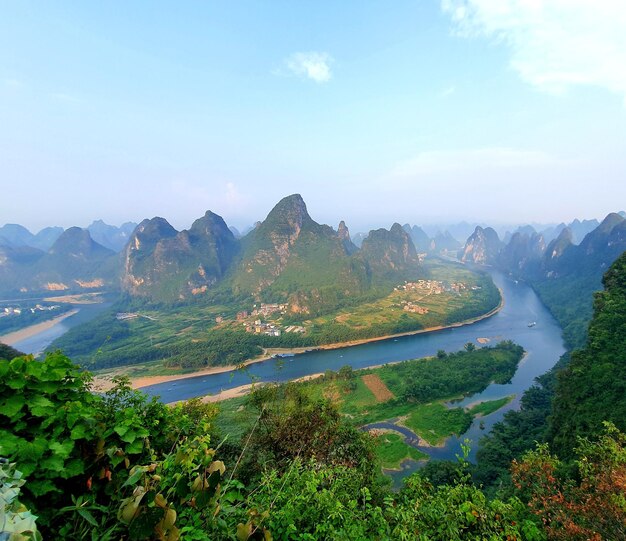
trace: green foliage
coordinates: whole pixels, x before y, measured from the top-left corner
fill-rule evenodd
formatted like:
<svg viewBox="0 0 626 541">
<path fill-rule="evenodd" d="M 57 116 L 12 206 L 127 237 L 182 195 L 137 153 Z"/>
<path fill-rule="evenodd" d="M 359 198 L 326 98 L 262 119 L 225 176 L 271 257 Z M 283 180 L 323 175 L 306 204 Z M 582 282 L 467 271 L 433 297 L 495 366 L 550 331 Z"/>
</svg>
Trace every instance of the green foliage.
<svg viewBox="0 0 626 541">
<path fill-rule="evenodd" d="M 411 400 L 421 403 L 425 403 L 435 400 L 457 396 L 463 394 L 467 395 L 482 391 L 490 382 L 507 383 L 513 376 L 517 366 L 523 355 L 523 348 L 506 340 L 494 347 L 485 347 L 470 351 L 451 353 L 444 358 L 436 358 L 414 361 L 408 361 L 384 367 L 379 371 L 379 375 L 396 396 L 401 396 L 406 400 Z"/>
<path fill-rule="evenodd" d="M 74 539 L 93 538 L 97 530 L 99 539 L 116 539 L 127 525 L 133 539 L 153 538 L 174 539 L 171 505 L 157 497 L 161 491 L 169 499 L 174 486 L 177 505 L 187 506 L 191 500 L 207 502 L 213 497 L 224 466 L 212 460 L 214 452 L 208 447 L 210 423 L 215 414 L 215 406 L 193 401 L 171 408 L 130 388 L 126 379 L 119 379 L 112 390 L 101 396 L 90 392 L 90 376 L 82 372 L 64 356 L 50 353 L 42 363 L 30 357 L 17 357 L 10 361 L 0 361 L 0 391 L 2 398 L 0 409 L 0 454 L 17 463 L 24 476 L 23 499 L 39 516 L 39 525 L 44 534 L 53 538 Z M 169 475 L 172 481 L 162 490 L 159 483 Z"/>
<path fill-rule="evenodd" d="M 0 359 L 10 360 L 14 358 L 20 356 L 25 355 L 12 347 L 0 342 Z"/>
<path fill-rule="evenodd" d="M 451 540 L 518 539 L 539 540 L 544 539 L 542 532 L 531 520 L 523 519 L 525 509 L 519 500 L 513 499 L 506 502 L 499 500 L 488 501 L 479 489 L 467 483 L 467 477 L 453 484 L 434 487 L 419 475 L 415 475 L 406 480 L 405 486 L 393 503 L 387 506 L 385 516 L 389 525 L 389 538 L 403 540 L 422 540 L 439 539 Z"/>
<path fill-rule="evenodd" d="M 472 420 L 472 415 L 461 408 L 456 408 L 450 409 L 441 404 L 429 404 L 425 405 L 421 405 L 413 409 L 405 421 L 406 426 L 411 429 L 432 445 L 437 445 L 441 443 L 452 434 L 461 435 L 470 427 Z"/>
<path fill-rule="evenodd" d="M 481 402 L 475 405 L 469 410 L 472 415 L 477 415 L 486 416 L 498 410 L 507 404 L 513 399 L 515 395 L 513 395 L 494 400 Z"/>
<path fill-rule="evenodd" d="M 480 440 L 477 455 L 477 464 L 473 471 L 473 475 L 475 482 L 488 488 L 488 492 L 498 489 L 504 493 L 512 493 L 509 471 L 511 461 L 534 447 L 536 443 L 545 441 L 546 421 L 551 409 L 556 367 L 553 370 L 537 379 L 537 384 L 531 387 L 522 395 L 520 409 L 506 412 L 503 421 L 495 424 L 492 428 L 491 432 Z"/>
<path fill-rule="evenodd" d="M 551 437 L 556 451 L 563 458 L 570 457 L 578 436 L 593 436 L 603 421 L 612 421 L 621 431 L 626 429 L 626 252 L 612 266 L 604 276 L 605 291 L 597 293 L 594 302 L 594 316 L 589 327 L 587 343 L 583 349 L 573 352 L 570 363 L 558 376 L 551 425 Z"/>
<path fill-rule="evenodd" d="M 343 421 L 336 407 L 325 400 L 318 401 L 310 399 L 305 389 L 296 384 L 276 385 L 268 385 L 256 390 L 251 397 L 251 404 L 259 411 L 258 423 L 255 430 L 251 433 L 251 443 L 257 469 L 268 463 L 277 468 L 283 468 L 295 458 L 314 459 L 321 464 L 338 465 L 364 470 L 374 469 L 374 453 L 371 437 Z"/>
<path fill-rule="evenodd" d="M 417 461 L 427 459 L 428 455 L 405 443 L 404 439 L 401 435 L 393 433 L 384 433 L 376 437 L 375 450 L 382 467 L 386 469 L 400 469 L 402 462 L 408 459 Z"/>
<path fill-rule="evenodd" d="M 47 357 L 45 362 L 39 362 L 30 357 L 17 357 L 10 361 L 0 361 L 0 455 L 19 461 L 19 467 L 28 481 L 24 490 L 27 501 L 43 497 L 53 501 L 65 492 L 72 483 L 72 479 L 85 473 L 85 465 L 81 457 L 88 442 L 97 436 L 96 403 L 97 398 L 89 392 L 89 377 L 81 372 L 66 358 L 58 354 L 52 354 Z"/>
</svg>

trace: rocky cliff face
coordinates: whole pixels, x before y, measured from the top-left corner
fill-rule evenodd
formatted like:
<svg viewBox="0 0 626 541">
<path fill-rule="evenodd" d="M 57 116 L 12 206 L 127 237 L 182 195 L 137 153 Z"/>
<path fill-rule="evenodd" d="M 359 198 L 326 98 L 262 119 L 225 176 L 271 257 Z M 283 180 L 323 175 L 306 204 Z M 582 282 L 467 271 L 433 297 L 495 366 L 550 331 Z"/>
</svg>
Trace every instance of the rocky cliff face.
<svg viewBox="0 0 626 541">
<path fill-rule="evenodd" d="M 500 252 L 498 258 L 498 266 L 502 267 L 515 274 L 522 273 L 539 264 L 546 250 L 545 242 L 542 235 L 535 232 L 523 232 L 517 231 L 511 238 L 508 244 L 503 247 Z"/>
<path fill-rule="evenodd" d="M 383 228 L 371 231 L 362 244 L 360 255 L 363 260 L 367 263 L 373 274 L 384 275 L 391 273 L 397 273 L 417 271 L 419 264 L 419 259 L 414 245 L 409 235 L 398 223 L 394 223 L 389 231 Z"/>
<path fill-rule="evenodd" d="M 204 293 L 222 278 L 239 249 L 239 243 L 221 217 L 208 211 L 203 217 L 195 221 L 190 229 L 178 232 L 163 218 L 155 218 L 142 222 L 132 235 L 123 255 L 124 263 L 124 271 L 122 277 L 122 288 L 133 295 L 149 297 L 160 300 L 172 300 L 189 298 Z"/>
<path fill-rule="evenodd" d="M 431 240 L 422 228 L 416 225 L 411 226 L 411 225 L 407 223 L 402 228 L 408 233 L 411 238 L 416 249 L 419 253 L 423 253 L 427 252 L 431 250 Z"/>
<path fill-rule="evenodd" d="M 343 220 L 339 223 L 338 230 L 338 238 L 342 241 L 346 254 L 350 255 L 354 253 L 358 250 L 357 246 L 352 242 L 348 228 Z"/>
<path fill-rule="evenodd" d="M 490 265 L 496 262 L 502 245 L 496 232 L 492 228 L 488 227 L 483 229 L 481 226 L 477 226 L 473 234 L 468 239 L 461 253 L 460 257 L 461 261 L 482 264 Z"/>
</svg>

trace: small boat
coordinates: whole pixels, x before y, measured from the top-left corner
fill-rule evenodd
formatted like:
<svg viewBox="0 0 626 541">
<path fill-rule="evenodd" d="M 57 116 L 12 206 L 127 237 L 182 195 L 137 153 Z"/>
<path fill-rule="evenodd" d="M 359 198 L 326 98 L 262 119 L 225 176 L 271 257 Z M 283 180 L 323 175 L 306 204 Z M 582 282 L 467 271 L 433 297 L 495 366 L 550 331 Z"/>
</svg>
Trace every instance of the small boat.
<svg viewBox="0 0 626 541">
<path fill-rule="evenodd" d="M 529 322 L 527 326 L 530 328 L 536 326 L 537 323 L 533 321 L 534 322 Z"/>
</svg>

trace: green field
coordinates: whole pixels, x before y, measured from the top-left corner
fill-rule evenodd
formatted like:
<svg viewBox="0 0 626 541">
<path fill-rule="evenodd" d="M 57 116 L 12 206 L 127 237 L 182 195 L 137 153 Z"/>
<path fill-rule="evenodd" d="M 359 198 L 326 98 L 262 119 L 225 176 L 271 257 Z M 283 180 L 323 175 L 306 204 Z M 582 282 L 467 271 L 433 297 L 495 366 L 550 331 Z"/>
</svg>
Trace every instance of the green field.
<svg viewBox="0 0 626 541">
<path fill-rule="evenodd" d="M 383 433 L 376 437 L 376 453 L 380 461 L 381 465 L 384 469 L 399 470 L 402 463 L 407 460 L 415 460 L 415 461 L 428 459 L 428 455 L 409 445 L 404 442 L 404 438 L 398 434 L 392 433 Z"/>
<path fill-rule="evenodd" d="M 460 435 L 468 429 L 473 419 L 479 415 L 486 415 L 502 407 L 511 400 L 512 396 L 478 404 L 469 409 L 449 407 L 445 404 L 452 399 L 482 391 L 493 381 L 504 383 L 509 381 L 523 355 L 523 349 L 507 341 L 495 346 L 449 354 L 445 356 L 407 361 L 377 368 L 354 371 L 346 366 L 338 372 L 329 372 L 317 379 L 297 384 L 311 400 L 332 402 L 341 414 L 357 426 L 384 421 L 402 425 L 412 430 L 429 445 L 441 445 L 451 434 Z M 255 421 L 259 413 L 250 404 L 249 398 L 244 397 L 221 402 L 217 423 L 221 433 L 239 439 Z M 394 469 L 405 459 L 419 460 L 425 457 L 411 452 L 417 450 L 406 444 L 402 437 L 385 434 L 385 439 L 377 438 L 378 446 L 377 452 L 385 468 Z M 380 393 L 387 393 L 387 398 L 382 401 Z M 373 385 L 378 396 L 367 384 Z"/>
<path fill-rule="evenodd" d="M 252 300 L 226 299 L 211 305 L 196 303 L 161 305 L 122 302 L 92 321 L 72 329 L 50 346 L 51 350 L 60 349 L 80 364 L 93 370 L 151 363 L 141 375 L 158 375 L 187 372 L 211 366 L 235 365 L 262 354 L 265 348 L 305 348 L 416 331 L 427 328 L 447 325 L 480 316 L 495 308 L 501 300 L 498 291 L 488 275 L 473 272 L 460 265 L 436 260 L 426 260 L 422 268 L 423 280 L 440 285 L 438 292 L 431 287 L 408 287 L 406 282 L 378 290 L 359 304 L 308 320 L 297 319 L 295 315 L 275 313 L 261 319 L 283 331 L 279 337 L 245 332 L 245 326 L 252 324 L 259 316 L 250 316 L 244 321 L 237 321 L 236 316 L 240 309 L 253 310 Z M 116 318 L 117 312 L 131 312 L 139 315 L 135 318 L 121 321 Z M 291 324 L 305 328 L 303 335 L 285 331 Z M 407 304 L 425 313 L 412 312 L 403 309 Z M 462 284 L 462 288 L 454 288 L 453 284 Z"/>
<path fill-rule="evenodd" d="M 473 419 L 472 414 L 461 408 L 446 408 L 442 403 L 436 403 L 416 406 L 402 423 L 416 433 L 429 444 L 434 446 L 441 445 L 451 435 L 460 435 L 466 431 L 470 426 Z"/>
</svg>

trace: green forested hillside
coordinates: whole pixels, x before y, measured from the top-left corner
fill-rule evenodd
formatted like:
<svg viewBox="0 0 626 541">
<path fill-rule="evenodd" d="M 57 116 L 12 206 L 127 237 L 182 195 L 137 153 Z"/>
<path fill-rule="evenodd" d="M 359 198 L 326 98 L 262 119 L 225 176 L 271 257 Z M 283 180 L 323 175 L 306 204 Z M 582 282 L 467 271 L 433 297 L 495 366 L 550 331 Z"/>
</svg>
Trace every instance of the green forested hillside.
<svg viewBox="0 0 626 541">
<path fill-rule="evenodd" d="M 251 396 L 245 406 L 252 409 L 252 422 L 240 442 L 228 440 L 228 426 L 220 432 L 215 429 L 216 406 L 195 400 L 171 408 L 130 389 L 124 380 L 104 395 L 90 393 L 89 374 L 79 372 L 69 359 L 54 353 L 41 363 L 25 356 L 0 361 L 0 454 L 10 462 L 0 462 L 0 490 L 8 497 L 0 501 L 4 533 L 22 534 L 27 539 L 106 540 L 231 540 L 276 539 L 469 540 L 620 539 L 626 524 L 626 512 L 620 499 L 620 481 L 626 474 L 626 436 L 609 426 L 596 441 L 580 441 L 574 479 L 563 478 L 561 463 L 542 446 L 512 464 L 512 494 L 491 500 L 470 480 L 467 464 L 462 460 L 448 471 L 450 481 L 440 480 L 436 487 L 418 472 L 407 479 L 400 492 L 392 492 L 381 477 L 376 441 L 345 421 L 330 400 L 310 398 L 298 384 L 262 389 Z"/>
<path fill-rule="evenodd" d="M 573 352 L 569 364 L 558 374 L 551 420 L 550 437 L 556 450 L 563 456 L 567 456 L 575 445 L 577 437 L 596 435 L 601 421 L 611 421 L 622 430 L 626 430 L 626 252 L 608 270 L 603 279 L 604 291 L 596 293 L 594 303 L 594 315 L 589 327 L 587 343 L 582 349 Z"/>
<path fill-rule="evenodd" d="M 529 389 L 522 398 L 521 410 L 507 413 L 503 422 L 496 425 L 490 434 L 481 440 L 478 452 L 478 464 L 474 477 L 486 486 L 508 480 L 508 465 L 511 460 L 534 446 L 537 441 L 551 442 L 555 450 L 565 458 L 571 457 L 579 437 L 596 435 L 601 429 L 603 421 L 610 421 L 623 430 L 626 417 L 626 275 L 626 253 L 623 253 L 605 274 L 603 281 L 606 290 L 595 294 L 594 311 L 586 343 L 583 348 L 564 355 L 552 370 L 538 379 L 537 384 Z M 565 306 L 584 302 L 585 288 L 580 298 L 576 295 L 562 301 Z M 576 325 L 581 325 L 580 314 L 573 312 L 570 317 L 562 316 L 565 323 L 575 317 Z"/>
</svg>

